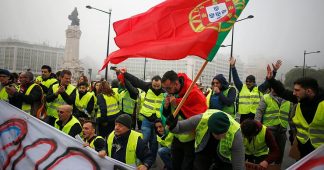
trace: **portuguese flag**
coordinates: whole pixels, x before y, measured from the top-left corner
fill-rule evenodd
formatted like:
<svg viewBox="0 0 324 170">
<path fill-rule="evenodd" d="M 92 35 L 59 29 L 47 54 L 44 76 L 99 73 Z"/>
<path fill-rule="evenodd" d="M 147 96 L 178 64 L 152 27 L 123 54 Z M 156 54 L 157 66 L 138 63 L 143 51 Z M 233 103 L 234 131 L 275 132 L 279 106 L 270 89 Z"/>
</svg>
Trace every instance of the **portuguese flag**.
<svg viewBox="0 0 324 170">
<path fill-rule="evenodd" d="M 208 61 L 212 61 L 226 36 L 248 2 L 248 0 L 166 0 L 145 12 L 126 19 L 115 22 L 113 26 L 116 33 L 115 42 L 120 49 L 111 53 L 105 60 L 102 69 L 103 69 L 110 63 L 117 64 L 129 58 L 150 58 L 162 60 L 176 60 L 184 58 L 190 55 L 197 56 Z"/>
</svg>

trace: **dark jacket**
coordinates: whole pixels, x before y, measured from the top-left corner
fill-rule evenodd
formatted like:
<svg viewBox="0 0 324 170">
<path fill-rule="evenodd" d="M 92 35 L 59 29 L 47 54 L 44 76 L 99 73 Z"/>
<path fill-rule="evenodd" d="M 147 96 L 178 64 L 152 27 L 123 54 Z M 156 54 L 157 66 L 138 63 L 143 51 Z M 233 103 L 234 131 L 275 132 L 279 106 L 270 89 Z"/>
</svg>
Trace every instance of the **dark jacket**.
<svg viewBox="0 0 324 170">
<path fill-rule="evenodd" d="M 73 125 L 70 130 L 68 134 L 69 135 L 74 138 L 74 137 L 82 132 L 82 128 L 80 124 L 77 123 Z M 55 123 L 59 126 L 59 130 L 62 130 L 64 126 L 62 125 L 62 121 L 58 120 L 60 121 L 58 121 Z M 68 122 L 71 121 L 72 117 L 72 114 L 71 116 L 68 121 Z"/>
<path fill-rule="evenodd" d="M 31 106 L 31 115 L 36 116 L 36 113 L 39 108 L 41 104 L 42 95 L 43 95 L 41 87 L 39 85 L 35 85 L 32 90 L 31 90 L 29 95 L 25 95 L 27 91 L 27 89 L 34 83 L 32 82 L 25 87 L 23 88 L 20 87 L 20 89 L 17 93 L 16 91 L 12 97 L 9 97 L 9 103 L 17 107 L 18 108 L 22 109 L 22 107 L 23 103 L 30 104 Z"/>
<path fill-rule="evenodd" d="M 113 142 L 111 157 L 115 159 L 125 163 L 126 162 L 125 157 L 126 159 L 126 148 L 129 136 L 131 131 L 130 130 L 124 134 L 123 135 L 118 137 L 116 136 L 114 137 Z M 145 145 L 143 140 L 140 138 L 138 138 L 138 141 L 136 151 L 136 156 L 141 162 L 143 164 L 148 166 L 148 168 L 151 167 L 154 162 L 155 159 L 154 159 L 152 154 L 148 148 L 147 145 Z M 120 149 L 116 151 L 117 146 L 118 147 L 120 147 Z"/>
</svg>

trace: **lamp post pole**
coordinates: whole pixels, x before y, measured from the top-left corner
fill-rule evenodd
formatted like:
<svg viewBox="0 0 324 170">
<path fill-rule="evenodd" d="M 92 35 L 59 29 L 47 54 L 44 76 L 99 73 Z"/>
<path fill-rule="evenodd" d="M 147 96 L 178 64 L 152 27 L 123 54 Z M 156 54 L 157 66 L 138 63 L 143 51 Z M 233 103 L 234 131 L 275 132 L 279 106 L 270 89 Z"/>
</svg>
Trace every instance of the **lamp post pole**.
<svg viewBox="0 0 324 170">
<path fill-rule="evenodd" d="M 255 17 L 252 15 L 250 15 L 242 19 L 238 20 L 236 20 L 232 27 L 232 31 L 231 29 L 232 32 L 231 43 L 230 47 L 231 46 L 230 58 L 234 57 L 233 56 L 233 52 L 234 40 L 234 24 L 241 21 L 248 19 L 251 19 Z M 231 69 L 229 65 L 229 83 L 231 83 Z"/>
<path fill-rule="evenodd" d="M 147 58 L 145 57 L 144 64 L 144 68 L 143 79 L 145 82 L 146 78 L 146 68 Z"/>
<path fill-rule="evenodd" d="M 305 58 L 307 54 L 320 53 L 320 51 L 306 52 L 306 50 L 304 50 L 303 64 L 303 77 L 305 77 Z"/>
<path fill-rule="evenodd" d="M 110 38 L 110 26 L 112 9 L 108 9 L 110 10 L 108 12 L 100 9 L 98 9 L 89 5 L 87 5 L 86 8 L 90 9 L 94 9 L 101 12 L 105 13 L 109 15 L 108 26 L 108 33 L 107 48 L 106 57 L 108 57 L 109 53 L 109 44 L 110 40 L 109 42 Z M 108 64 L 105 69 L 105 80 L 108 80 Z"/>
</svg>

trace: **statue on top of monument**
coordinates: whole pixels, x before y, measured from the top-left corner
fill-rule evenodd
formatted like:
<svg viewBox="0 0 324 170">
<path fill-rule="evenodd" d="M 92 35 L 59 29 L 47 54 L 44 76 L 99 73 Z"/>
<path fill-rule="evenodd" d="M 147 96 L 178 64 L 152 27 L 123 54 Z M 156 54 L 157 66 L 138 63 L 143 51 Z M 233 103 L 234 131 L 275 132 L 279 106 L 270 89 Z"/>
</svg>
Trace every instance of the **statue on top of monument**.
<svg viewBox="0 0 324 170">
<path fill-rule="evenodd" d="M 72 13 L 68 16 L 68 19 L 72 21 L 71 24 L 71 26 L 75 25 L 79 26 L 80 19 L 78 17 L 78 12 L 76 6 Z"/>
</svg>

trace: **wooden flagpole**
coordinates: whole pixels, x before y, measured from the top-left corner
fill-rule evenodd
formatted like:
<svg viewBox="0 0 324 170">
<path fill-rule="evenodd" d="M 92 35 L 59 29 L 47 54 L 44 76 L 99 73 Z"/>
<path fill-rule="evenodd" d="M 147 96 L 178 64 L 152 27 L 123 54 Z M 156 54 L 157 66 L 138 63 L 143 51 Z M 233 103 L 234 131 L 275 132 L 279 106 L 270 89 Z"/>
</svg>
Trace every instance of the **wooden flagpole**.
<svg viewBox="0 0 324 170">
<path fill-rule="evenodd" d="M 180 109 L 186 100 L 190 93 L 192 89 L 196 83 L 198 79 L 202 73 L 208 63 L 208 61 L 206 60 L 200 69 L 198 73 L 194 79 L 186 92 L 181 101 L 177 107 L 173 114 L 174 117 L 176 117 L 178 113 L 180 110 Z"/>
</svg>

